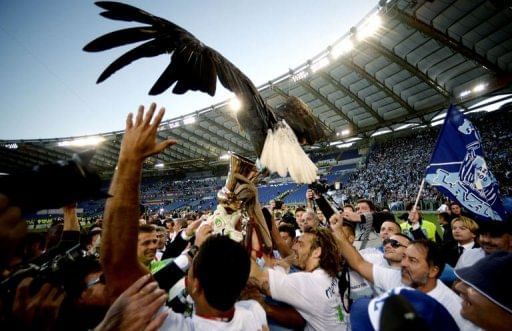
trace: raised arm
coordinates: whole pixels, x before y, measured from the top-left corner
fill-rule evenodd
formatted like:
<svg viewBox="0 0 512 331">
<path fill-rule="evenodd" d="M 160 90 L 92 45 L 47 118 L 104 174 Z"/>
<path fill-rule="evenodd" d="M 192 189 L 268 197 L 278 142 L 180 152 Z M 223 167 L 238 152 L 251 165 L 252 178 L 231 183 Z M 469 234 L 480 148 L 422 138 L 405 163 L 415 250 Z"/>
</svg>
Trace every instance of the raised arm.
<svg viewBox="0 0 512 331">
<path fill-rule="evenodd" d="M 101 253 L 101 261 L 112 300 L 118 296 L 133 283 L 143 275 L 149 272 L 145 267 L 140 264 L 137 258 L 137 250 L 140 184 L 143 161 L 148 157 L 155 154 L 176 143 L 174 140 L 156 141 L 157 129 L 163 117 L 165 110 L 161 109 L 153 120 L 156 104 L 152 103 L 144 117 L 144 107 L 140 106 L 134 122 L 132 113 L 127 116 L 125 133 L 122 140 L 117 168 L 112 181 L 109 193 L 113 196 L 107 200 L 104 214 Z"/>
<path fill-rule="evenodd" d="M 63 231 L 80 231 L 80 226 L 78 218 L 76 212 L 76 206 L 75 204 L 71 204 L 63 207 L 63 214 L 64 218 Z"/>
<path fill-rule="evenodd" d="M 369 281 L 373 283 L 373 265 L 364 259 L 356 249 L 351 244 L 343 231 L 332 231 L 335 237 L 342 256 L 347 262 L 351 268 L 357 272 L 363 277 Z M 339 214 L 335 214 L 330 218 L 330 223 L 333 224 L 334 223 L 336 227 L 341 227 L 343 224 L 343 216 Z"/>
</svg>

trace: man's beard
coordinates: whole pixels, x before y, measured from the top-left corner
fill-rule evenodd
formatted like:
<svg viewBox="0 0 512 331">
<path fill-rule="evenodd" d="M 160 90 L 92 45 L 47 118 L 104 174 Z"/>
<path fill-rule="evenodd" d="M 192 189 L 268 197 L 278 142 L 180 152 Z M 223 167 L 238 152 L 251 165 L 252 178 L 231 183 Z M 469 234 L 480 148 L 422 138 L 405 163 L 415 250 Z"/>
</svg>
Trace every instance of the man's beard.
<svg viewBox="0 0 512 331">
<path fill-rule="evenodd" d="M 407 270 L 403 268 L 402 269 L 402 274 L 405 273 L 409 276 L 410 282 L 410 284 L 405 284 L 412 288 L 414 288 L 416 289 L 427 284 L 428 278 L 428 276 L 426 275 L 422 278 L 418 279 L 414 279 L 411 273 Z"/>
</svg>

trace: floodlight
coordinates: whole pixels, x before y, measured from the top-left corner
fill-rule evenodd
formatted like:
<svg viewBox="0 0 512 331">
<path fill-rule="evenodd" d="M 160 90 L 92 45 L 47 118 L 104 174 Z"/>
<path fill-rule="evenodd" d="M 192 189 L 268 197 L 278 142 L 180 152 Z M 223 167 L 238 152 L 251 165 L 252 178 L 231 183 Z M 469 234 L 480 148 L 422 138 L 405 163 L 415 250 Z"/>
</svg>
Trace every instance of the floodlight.
<svg viewBox="0 0 512 331">
<path fill-rule="evenodd" d="M 436 121 L 442 119 L 444 119 L 446 117 L 447 113 L 445 112 L 440 114 L 439 114 L 432 118 L 431 121 Z"/>
<path fill-rule="evenodd" d="M 444 123 L 444 119 L 436 121 L 434 121 L 430 123 L 430 126 L 433 127 L 440 125 Z"/>
<path fill-rule="evenodd" d="M 410 123 L 406 123 L 408 124 L 404 124 L 394 129 L 394 131 L 399 131 L 410 127 L 413 126 L 417 125 L 418 124 Z"/>
<path fill-rule="evenodd" d="M 509 102 L 509 100 L 512 95 L 512 94 L 501 94 L 499 95 L 493 96 L 485 99 L 469 107 L 468 109 L 471 109 L 479 107 L 484 105 L 488 105 L 497 101 L 501 101 L 505 100 L 505 101 Z"/>
<path fill-rule="evenodd" d="M 18 145 L 16 143 L 12 143 L 10 144 L 5 144 L 4 147 L 8 149 L 18 149 Z"/>
<path fill-rule="evenodd" d="M 235 96 L 229 102 L 229 107 L 235 112 L 236 112 L 241 109 L 242 105 L 241 101 Z"/>
<path fill-rule="evenodd" d="M 353 142 L 350 142 L 342 144 L 336 146 L 336 147 L 341 149 L 342 148 L 346 148 L 350 147 L 355 143 Z"/>
<path fill-rule="evenodd" d="M 77 138 L 77 139 L 58 142 L 57 146 L 70 147 L 76 147 L 93 146 L 97 145 L 105 141 L 105 138 L 104 138 L 100 136 L 91 136 L 89 137 Z"/>
<path fill-rule="evenodd" d="M 345 129 L 341 131 L 341 135 L 344 136 L 346 136 L 350 134 L 350 130 L 349 129 Z"/>
<path fill-rule="evenodd" d="M 230 154 L 228 153 L 226 153 L 222 155 L 218 158 L 221 160 L 228 160 L 230 158 Z"/>
<path fill-rule="evenodd" d="M 353 48 L 354 46 L 352 40 L 348 37 L 347 37 L 337 44 L 332 48 L 330 53 L 331 55 L 334 59 L 346 53 L 350 52 Z"/>
<path fill-rule="evenodd" d="M 383 129 L 385 130 L 381 130 L 376 132 L 371 135 L 371 137 L 373 137 L 389 133 L 392 131 L 388 129 Z"/>
<path fill-rule="evenodd" d="M 475 86 L 472 91 L 474 92 L 472 93 L 477 93 L 481 92 L 485 90 L 486 86 L 485 84 L 479 84 Z"/>
<path fill-rule="evenodd" d="M 311 65 L 311 71 L 314 72 L 315 72 L 327 66 L 329 63 L 330 62 L 328 58 L 327 57 L 323 57 L 323 58 L 317 61 L 312 64 Z"/>
<path fill-rule="evenodd" d="M 373 35 L 380 27 L 382 23 L 382 20 L 380 16 L 376 13 L 367 19 L 359 26 L 357 28 L 356 38 L 359 40 L 362 40 Z"/>
<path fill-rule="evenodd" d="M 460 93 L 460 97 L 463 98 L 469 95 L 470 93 L 471 95 L 471 91 L 469 90 L 464 90 L 464 91 Z"/>
<path fill-rule="evenodd" d="M 495 102 L 491 104 L 487 104 L 480 107 L 473 108 L 474 106 L 469 109 L 473 109 L 467 113 L 483 112 L 483 111 L 487 112 L 491 112 L 499 109 L 504 105 L 508 103 L 512 102 L 512 98 L 507 98 L 507 99 Z"/>
<path fill-rule="evenodd" d="M 351 138 L 344 141 L 349 142 L 354 142 L 360 140 L 362 140 L 362 138 L 358 137 L 353 137 L 355 138 Z"/>
<path fill-rule="evenodd" d="M 185 117 L 183 120 L 183 122 L 185 125 L 192 124 L 196 122 L 196 117 L 194 116 L 188 116 L 190 117 Z"/>
<path fill-rule="evenodd" d="M 164 168 L 165 166 L 165 164 L 163 163 L 157 163 L 155 166 L 155 168 Z"/>
</svg>

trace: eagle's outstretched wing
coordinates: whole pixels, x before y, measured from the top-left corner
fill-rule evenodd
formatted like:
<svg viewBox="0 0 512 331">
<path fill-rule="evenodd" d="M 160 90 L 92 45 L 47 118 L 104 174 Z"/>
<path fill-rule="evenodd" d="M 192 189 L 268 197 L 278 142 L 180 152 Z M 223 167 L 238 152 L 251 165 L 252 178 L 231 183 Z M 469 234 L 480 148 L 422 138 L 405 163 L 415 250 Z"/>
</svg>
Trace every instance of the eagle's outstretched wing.
<svg viewBox="0 0 512 331">
<path fill-rule="evenodd" d="M 316 117 L 315 117 L 309 106 L 296 96 L 290 96 L 285 103 L 274 109 L 273 110 L 278 119 L 284 119 L 291 127 L 297 137 L 298 141 L 302 144 L 308 143 L 307 144 L 312 145 L 316 142 L 326 140 L 328 137 L 330 129 Z"/>
<path fill-rule="evenodd" d="M 174 85 L 172 92 L 176 94 L 183 94 L 190 90 L 203 92 L 215 95 L 217 78 L 225 88 L 233 92 L 244 106 L 237 114 L 237 120 L 242 130 L 248 133 L 256 153 L 263 165 L 283 176 L 288 172 L 297 182 L 312 182 L 316 175 L 316 168 L 298 145 L 289 126 L 277 120 L 275 115 L 267 105 L 250 79 L 220 53 L 205 45 L 188 31 L 169 21 L 153 15 L 138 8 L 122 3 L 107 1 L 98 1 L 96 5 L 106 10 L 101 15 L 112 20 L 133 21 L 146 24 L 145 26 L 123 29 L 106 34 L 85 45 L 84 50 L 90 52 L 98 52 L 125 45 L 143 41 L 145 42 L 125 53 L 108 66 L 98 78 L 97 83 L 104 81 L 118 70 L 141 58 L 152 57 L 163 54 L 170 54 L 170 62 L 149 92 L 150 95 L 158 95 Z M 292 149 L 297 161 L 285 157 L 287 149 Z M 291 167 L 288 162 L 297 162 Z M 264 152 L 265 146 L 271 146 Z M 284 131 L 290 131 L 285 136 Z"/>
</svg>

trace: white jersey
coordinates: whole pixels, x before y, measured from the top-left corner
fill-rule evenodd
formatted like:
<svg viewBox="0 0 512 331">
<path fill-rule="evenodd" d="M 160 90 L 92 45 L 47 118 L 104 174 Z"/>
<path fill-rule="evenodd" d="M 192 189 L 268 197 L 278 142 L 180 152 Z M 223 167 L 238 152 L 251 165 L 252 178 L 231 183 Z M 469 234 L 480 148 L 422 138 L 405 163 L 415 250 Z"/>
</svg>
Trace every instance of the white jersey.
<svg viewBox="0 0 512 331">
<path fill-rule="evenodd" d="M 269 269 L 269 285 L 272 298 L 290 305 L 296 309 L 306 321 L 306 326 L 304 330 L 346 330 L 346 326 L 348 321 L 348 316 L 344 313 L 339 292 L 338 281 L 337 277 L 331 277 L 322 269 L 318 268 L 312 272 L 298 272 L 290 274 L 286 274 L 279 269 L 275 270 Z"/>
<path fill-rule="evenodd" d="M 462 300 L 459 296 L 445 285 L 440 280 L 436 280 L 436 287 L 429 292 L 425 293 L 435 299 L 445 307 L 461 330 L 481 330 L 470 322 L 462 317 L 460 313 L 462 306 L 461 304 Z M 373 276 L 375 285 L 384 289 L 385 290 L 389 290 L 396 287 L 407 287 L 401 280 L 401 270 L 385 268 L 380 266 L 373 266 Z"/>
<path fill-rule="evenodd" d="M 366 280 L 358 273 L 350 269 L 350 299 L 356 300 L 363 297 L 367 297 L 372 298 L 384 293 L 384 290 L 375 286 L 376 285 L 371 284 Z M 384 254 L 376 247 L 370 247 L 359 251 L 362 257 L 367 261 L 375 265 L 379 265 L 385 267 L 390 267 L 388 263 L 384 258 Z"/>
<path fill-rule="evenodd" d="M 243 301 L 235 302 L 235 312 L 231 321 L 227 322 L 211 319 L 204 318 L 193 314 L 192 317 L 185 317 L 181 314 L 171 312 L 162 325 L 159 330 L 164 331 L 178 330 L 183 331 L 238 331 L 242 330 L 253 331 L 259 331 L 263 330 L 263 327 L 267 327 L 267 322 L 265 312 L 259 303 L 254 300 L 247 300 Z"/>
</svg>

